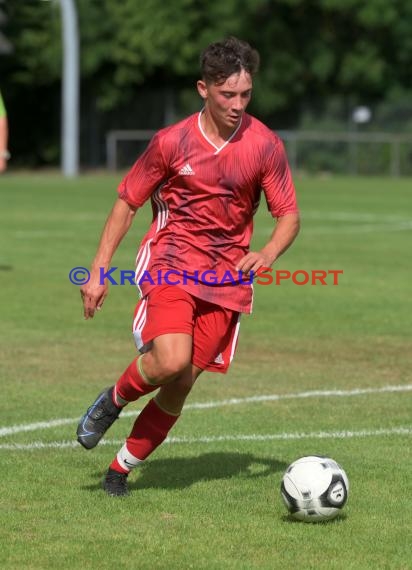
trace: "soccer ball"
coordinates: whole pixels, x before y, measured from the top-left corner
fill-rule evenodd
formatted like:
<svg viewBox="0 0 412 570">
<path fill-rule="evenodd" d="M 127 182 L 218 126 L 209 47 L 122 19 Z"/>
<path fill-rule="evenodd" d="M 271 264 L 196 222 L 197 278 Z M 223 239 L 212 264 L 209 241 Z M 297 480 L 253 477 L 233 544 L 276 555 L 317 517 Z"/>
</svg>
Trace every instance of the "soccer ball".
<svg viewBox="0 0 412 570">
<path fill-rule="evenodd" d="M 281 494 L 286 507 L 293 518 L 305 522 L 315 522 L 331 520 L 340 513 L 348 498 L 349 482 L 346 474 L 342 467 L 331 458 L 319 456 L 307 456 L 297 460 L 288 467 L 282 479 L 281 488 Z"/>
</svg>

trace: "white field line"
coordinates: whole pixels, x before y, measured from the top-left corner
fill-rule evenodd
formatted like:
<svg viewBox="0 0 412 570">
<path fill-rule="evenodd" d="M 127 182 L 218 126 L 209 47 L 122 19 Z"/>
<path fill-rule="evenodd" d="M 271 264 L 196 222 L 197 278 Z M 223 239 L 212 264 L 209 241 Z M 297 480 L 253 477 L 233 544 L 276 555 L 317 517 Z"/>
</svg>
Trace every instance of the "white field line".
<svg viewBox="0 0 412 570">
<path fill-rule="evenodd" d="M 185 405 L 185 410 L 211 409 L 228 406 L 294 399 L 330 397 L 344 397 L 359 396 L 368 394 L 397 393 L 412 391 L 412 384 L 405 384 L 407 385 L 385 386 L 378 388 L 358 388 L 350 390 L 317 390 L 286 394 L 259 395 L 255 396 L 240 398 L 233 398 L 224 400 L 194 403 Z M 27 424 L 23 424 L 5 427 L 0 428 L 0 437 L 3 437 L 20 433 L 52 428 L 76 423 L 80 420 L 80 416 L 76 418 L 63 418 Z M 126 411 L 121 414 L 120 418 L 134 417 L 138 415 L 139 411 Z"/>
<path fill-rule="evenodd" d="M 47 239 L 51 237 L 56 238 L 60 238 L 67 239 L 73 237 L 77 232 L 73 231 L 47 230 L 19 230 L 12 233 L 16 239 L 33 239 L 38 238 L 42 239 L 46 238 Z"/>
<path fill-rule="evenodd" d="M 342 225 L 341 227 L 335 225 L 325 226 L 307 227 L 303 225 L 302 229 L 307 235 L 342 234 L 348 234 L 388 232 L 408 231 L 412 231 L 412 221 L 403 221 L 401 222 L 375 223 L 363 224 Z M 267 235 L 273 228 L 260 227 L 254 232 L 260 235 Z"/>
<path fill-rule="evenodd" d="M 390 231 L 407 231 L 412 230 L 412 219 L 399 214 L 380 215 L 368 213 L 352 212 L 345 212 L 341 211 L 337 212 L 304 211 L 301 213 L 303 221 L 308 220 L 322 222 L 338 222 L 338 224 L 325 226 L 321 224 L 314 227 L 306 227 L 304 223 L 302 229 L 305 233 L 310 235 L 340 234 L 347 234 L 368 233 Z M 266 235 L 268 231 L 272 231 L 273 228 L 261 226 L 256 230 L 258 234 Z"/>
<path fill-rule="evenodd" d="M 394 428 L 384 428 L 373 430 L 323 432 L 325 431 L 303 433 L 299 432 L 270 434 L 247 434 L 229 435 L 187 438 L 185 437 L 171 437 L 166 439 L 164 443 L 175 444 L 182 444 L 215 443 L 233 441 L 237 442 L 246 441 L 261 442 L 277 440 L 327 439 L 343 439 L 365 437 L 373 437 L 397 435 L 402 436 L 412 436 L 412 426 L 401 426 Z M 76 441 L 62 441 L 44 442 L 39 441 L 26 444 L 0 444 L 0 450 L 19 451 L 49 449 L 80 448 L 80 444 Z M 99 445 L 122 445 L 125 440 L 102 440 Z"/>
<path fill-rule="evenodd" d="M 342 222 L 342 227 L 337 227 L 336 225 L 324 227 L 320 226 L 313 228 L 303 228 L 306 234 L 317 234 L 342 233 L 346 234 L 377 232 L 384 231 L 407 231 L 412 229 L 412 220 L 400 214 L 390 214 L 381 216 L 376 214 L 356 212 L 332 211 L 302 211 L 302 219 L 322 222 Z M 63 238 L 72 237 L 76 232 L 68 230 L 63 232 L 58 229 L 54 230 L 18 230 L 13 233 L 14 237 L 18 239 L 29 239 L 54 237 Z M 91 215 L 82 213 L 70 217 L 70 221 L 75 222 L 79 222 L 101 220 L 101 216 L 97 215 Z M 262 226 L 255 231 L 255 233 L 267 235 L 267 231 L 272 231 L 273 227 L 267 229 Z"/>
<path fill-rule="evenodd" d="M 308 235 L 348 234 L 389 232 L 412 231 L 412 221 L 400 221 L 398 222 L 376 223 L 360 224 L 355 222 L 350 225 L 343 225 L 340 227 L 335 225 L 325 226 L 309 227 L 303 226 L 302 230 Z M 48 239 L 51 237 L 58 239 L 68 239 L 76 235 L 76 232 L 65 232 L 49 230 L 15 231 L 13 236 L 17 239 Z M 273 230 L 273 227 L 267 229 L 260 227 L 253 232 L 257 235 L 266 235 Z"/>
<path fill-rule="evenodd" d="M 407 222 L 412 222 L 411 218 L 400 214 L 392 214 L 382 215 L 370 213 L 337 211 L 324 211 L 326 212 L 312 210 L 302 211 L 302 218 L 319 221 L 325 220 L 326 221 L 331 221 L 350 222 L 354 223 L 361 222 L 367 222 L 371 223 L 376 222 L 383 223 L 400 222 L 398 223 Z"/>
<path fill-rule="evenodd" d="M 412 219 L 403 213 L 383 214 L 377 214 L 368 212 L 348 211 L 331 211 L 309 210 L 303 210 L 301 213 L 303 218 L 307 219 L 316 220 L 359 222 L 394 222 L 409 221 Z M 105 216 L 100 214 L 95 214 L 87 212 L 79 212 L 77 213 L 53 214 L 53 221 L 63 222 L 67 223 L 72 222 L 84 223 L 87 222 L 104 222 Z M 40 212 L 33 212 L 30 216 L 32 220 L 49 222 L 49 216 Z M 6 219 L 6 214 L 0 215 L 0 219 Z M 10 219 L 8 214 L 7 219 Z M 49 230 L 53 233 L 54 230 Z"/>
<path fill-rule="evenodd" d="M 389 232 L 408 231 L 412 230 L 412 221 L 401 222 L 384 224 L 371 224 L 346 226 L 338 228 L 335 226 L 326 227 L 304 228 L 305 233 L 318 235 L 325 234 L 353 234 L 362 233 L 385 232 Z"/>
<path fill-rule="evenodd" d="M 236 405 L 248 403 L 255 403 L 271 401 L 276 401 L 292 399 L 300 399 L 318 397 L 343 397 L 358 396 L 368 394 L 374 394 L 396 392 L 403 392 L 412 391 L 412 384 L 407 385 L 389 386 L 385 386 L 378 388 L 358 388 L 350 390 L 317 390 L 286 394 L 260 395 L 242 398 L 235 398 L 219 401 L 189 404 L 185 409 L 199 409 L 212 408 L 231 405 Z"/>
</svg>

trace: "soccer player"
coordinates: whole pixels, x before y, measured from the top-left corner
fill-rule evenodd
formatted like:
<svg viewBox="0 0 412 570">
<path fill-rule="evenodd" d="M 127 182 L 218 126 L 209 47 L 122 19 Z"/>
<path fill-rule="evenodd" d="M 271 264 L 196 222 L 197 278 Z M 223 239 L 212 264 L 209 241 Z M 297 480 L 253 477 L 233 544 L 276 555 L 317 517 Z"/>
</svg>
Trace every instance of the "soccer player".
<svg viewBox="0 0 412 570">
<path fill-rule="evenodd" d="M 117 199 L 105 225 L 88 283 L 81 288 L 85 318 L 90 319 L 101 308 L 108 292 L 107 281 L 101 283 L 101 272 L 109 269 L 112 256 L 131 225 L 136 212 L 150 197 L 153 210 L 153 221 L 141 244 L 136 261 L 136 281 L 142 293 L 136 308 L 132 332 L 141 355 L 133 359 L 115 385 L 103 391 L 81 419 L 77 431 L 78 441 L 87 449 L 93 448 L 119 415 L 124 406 L 146 394 L 157 391 L 137 418 L 130 434 L 110 465 L 102 486 L 111 497 L 127 495 L 127 476 L 161 444 L 180 416 L 185 400 L 203 370 L 226 373 L 236 348 L 240 313 L 251 313 L 253 290 L 249 276 L 264 267 L 270 267 L 291 244 L 298 233 L 299 217 L 294 187 L 283 145 L 279 138 L 258 120 L 245 113 L 252 94 L 252 78 L 258 68 L 260 55 L 245 42 L 232 37 L 210 45 L 201 54 L 201 78 L 197 83 L 197 90 L 204 103 L 202 110 L 176 124 L 160 130 L 120 184 Z M 271 214 L 277 220 L 265 246 L 259 251 L 249 251 L 253 222 L 262 190 Z M 209 279 L 210 271 L 214 277 L 212 284 Z"/>
<path fill-rule="evenodd" d="M 8 124 L 7 115 L 2 96 L 0 91 L 0 173 L 5 171 L 7 167 L 7 161 L 10 157 L 10 154 L 8 150 Z"/>
</svg>

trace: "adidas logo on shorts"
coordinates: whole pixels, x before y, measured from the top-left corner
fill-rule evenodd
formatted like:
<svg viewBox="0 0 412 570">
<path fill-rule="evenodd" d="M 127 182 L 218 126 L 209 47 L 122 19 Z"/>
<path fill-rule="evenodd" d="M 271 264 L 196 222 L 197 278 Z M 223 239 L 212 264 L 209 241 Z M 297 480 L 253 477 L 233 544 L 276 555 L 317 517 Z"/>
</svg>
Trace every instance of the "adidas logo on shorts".
<svg viewBox="0 0 412 570">
<path fill-rule="evenodd" d="M 224 362 L 223 358 L 222 353 L 219 353 L 217 357 L 215 358 L 214 363 L 219 364 L 224 364 Z"/>
</svg>

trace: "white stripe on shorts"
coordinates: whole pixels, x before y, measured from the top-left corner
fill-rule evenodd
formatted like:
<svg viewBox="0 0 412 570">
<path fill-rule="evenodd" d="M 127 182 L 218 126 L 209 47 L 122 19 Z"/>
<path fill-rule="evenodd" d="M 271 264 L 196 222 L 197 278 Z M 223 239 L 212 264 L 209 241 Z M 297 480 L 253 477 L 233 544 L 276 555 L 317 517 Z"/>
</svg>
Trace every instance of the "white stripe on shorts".
<svg viewBox="0 0 412 570">
<path fill-rule="evenodd" d="M 143 346 L 142 332 L 146 322 L 147 312 L 147 298 L 141 300 L 140 305 L 133 323 L 133 334 L 136 346 L 139 351 Z"/>
<path fill-rule="evenodd" d="M 238 319 L 233 337 L 232 342 L 229 362 L 231 363 L 233 359 L 236 348 L 239 333 L 241 313 L 239 313 L 238 318 Z"/>
</svg>

